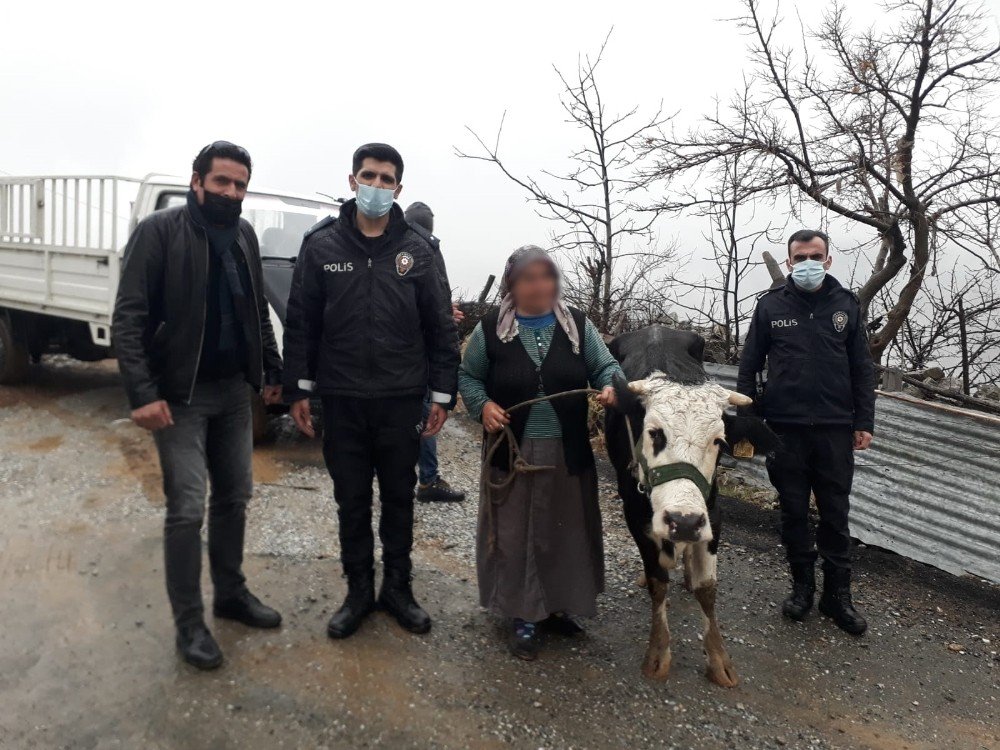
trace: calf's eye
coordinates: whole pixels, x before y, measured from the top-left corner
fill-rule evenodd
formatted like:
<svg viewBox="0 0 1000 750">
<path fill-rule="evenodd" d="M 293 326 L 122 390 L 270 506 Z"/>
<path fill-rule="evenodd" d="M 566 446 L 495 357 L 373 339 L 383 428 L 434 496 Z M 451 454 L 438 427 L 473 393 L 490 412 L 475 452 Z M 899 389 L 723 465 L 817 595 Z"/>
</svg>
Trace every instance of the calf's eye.
<svg viewBox="0 0 1000 750">
<path fill-rule="evenodd" d="M 667 443 L 667 439 L 663 429 L 659 428 L 649 429 L 648 433 L 651 439 L 654 456 L 657 455 L 666 448 Z"/>
</svg>

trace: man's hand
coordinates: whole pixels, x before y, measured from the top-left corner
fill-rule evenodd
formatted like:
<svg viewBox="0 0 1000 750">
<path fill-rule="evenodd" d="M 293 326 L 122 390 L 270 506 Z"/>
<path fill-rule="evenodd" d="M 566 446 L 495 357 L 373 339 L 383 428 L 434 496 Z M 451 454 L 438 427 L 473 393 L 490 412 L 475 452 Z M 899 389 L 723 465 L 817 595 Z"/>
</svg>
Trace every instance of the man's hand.
<svg viewBox="0 0 1000 750">
<path fill-rule="evenodd" d="M 262 396 L 263 401 L 266 405 L 270 405 L 280 403 L 282 396 L 282 386 L 280 385 L 265 385 L 263 389 Z"/>
<path fill-rule="evenodd" d="M 458 303 L 452 301 L 452 315 L 454 322 L 456 326 L 460 324 L 465 318 L 464 312 L 459 308 Z"/>
<path fill-rule="evenodd" d="M 867 450 L 870 447 L 873 437 L 872 433 L 865 431 L 855 431 L 853 434 L 853 446 L 854 450 L 859 451 Z"/>
<path fill-rule="evenodd" d="M 483 408 L 482 417 L 482 423 L 486 432 L 495 433 L 501 431 L 510 421 L 509 414 L 501 407 L 493 401 L 489 401 Z"/>
<path fill-rule="evenodd" d="M 309 438 L 315 438 L 315 430 L 312 421 L 311 409 L 309 399 L 305 398 L 295 402 L 291 406 L 290 413 L 294 421 L 300 432 Z"/>
<path fill-rule="evenodd" d="M 448 417 L 447 411 L 442 404 L 437 403 L 433 403 L 425 425 L 425 428 L 422 434 L 423 437 L 433 437 L 439 432 L 445 423 Z"/>
<path fill-rule="evenodd" d="M 613 386 L 605 386 L 602 390 L 596 397 L 596 399 L 600 405 L 606 408 L 617 406 L 617 399 L 616 392 Z"/>
<path fill-rule="evenodd" d="M 153 431 L 159 430 L 174 424 L 168 403 L 164 400 L 159 400 L 141 407 L 132 411 L 131 416 L 132 421 L 138 426 L 145 429 Z"/>
</svg>

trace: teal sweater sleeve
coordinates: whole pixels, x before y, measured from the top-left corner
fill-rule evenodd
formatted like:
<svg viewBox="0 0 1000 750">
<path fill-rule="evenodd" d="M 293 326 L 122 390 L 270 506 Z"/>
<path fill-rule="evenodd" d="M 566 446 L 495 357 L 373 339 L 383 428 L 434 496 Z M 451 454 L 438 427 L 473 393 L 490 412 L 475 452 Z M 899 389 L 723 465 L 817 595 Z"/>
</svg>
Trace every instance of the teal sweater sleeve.
<svg viewBox="0 0 1000 750">
<path fill-rule="evenodd" d="M 593 388 L 600 389 L 612 384 L 612 380 L 615 374 L 619 373 L 623 374 L 619 364 L 610 352 L 601 335 L 589 318 L 586 322 L 584 348 L 585 362 L 588 373 L 588 380 Z"/>
<path fill-rule="evenodd" d="M 486 349 L 486 342 L 481 323 L 478 323 L 470 337 L 458 373 L 458 386 L 468 413 L 477 421 L 481 421 L 483 407 L 489 400 L 486 389 L 485 381 L 489 370 L 489 365 Z"/>
</svg>

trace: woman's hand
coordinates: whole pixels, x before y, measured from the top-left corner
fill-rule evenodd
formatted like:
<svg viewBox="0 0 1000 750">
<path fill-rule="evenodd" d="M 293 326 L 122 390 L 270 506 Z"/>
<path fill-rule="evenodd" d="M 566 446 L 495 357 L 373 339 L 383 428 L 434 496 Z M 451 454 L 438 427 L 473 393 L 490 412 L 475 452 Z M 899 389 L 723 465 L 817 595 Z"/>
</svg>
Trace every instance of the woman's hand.
<svg viewBox="0 0 1000 750">
<path fill-rule="evenodd" d="M 510 418 L 503 408 L 494 402 L 490 401 L 483 407 L 482 418 L 482 423 L 486 432 L 495 433 L 500 431 L 510 422 Z"/>
<path fill-rule="evenodd" d="M 599 404 L 606 408 L 617 406 L 617 399 L 616 392 L 613 386 L 606 386 L 596 397 Z"/>
</svg>

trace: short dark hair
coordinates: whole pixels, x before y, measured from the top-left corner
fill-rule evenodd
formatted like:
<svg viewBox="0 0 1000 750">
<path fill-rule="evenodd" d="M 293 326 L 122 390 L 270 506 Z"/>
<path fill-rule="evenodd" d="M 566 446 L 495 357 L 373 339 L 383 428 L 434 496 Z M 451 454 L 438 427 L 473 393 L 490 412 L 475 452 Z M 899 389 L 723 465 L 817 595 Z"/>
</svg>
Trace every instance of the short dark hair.
<svg viewBox="0 0 1000 750">
<path fill-rule="evenodd" d="M 368 143 L 358 148 L 354 153 L 352 161 L 352 174 L 356 175 L 361 169 L 364 159 L 372 158 L 378 161 L 389 162 L 396 167 L 396 181 L 401 183 L 404 166 L 403 160 L 399 152 L 393 147 L 384 143 Z"/>
<path fill-rule="evenodd" d="M 202 149 L 195 158 L 192 165 L 192 170 L 198 174 L 203 180 L 211 170 L 213 159 L 218 158 L 229 159 L 244 165 L 248 171 L 248 178 L 252 171 L 252 160 L 246 149 L 227 141 L 220 140 L 209 144 Z"/>
<path fill-rule="evenodd" d="M 808 242 L 818 238 L 824 242 L 826 253 L 829 256 L 829 238 L 827 234 L 819 230 L 801 229 L 792 234 L 788 239 L 788 254 L 791 255 L 791 247 L 794 242 Z"/>
</svg>

